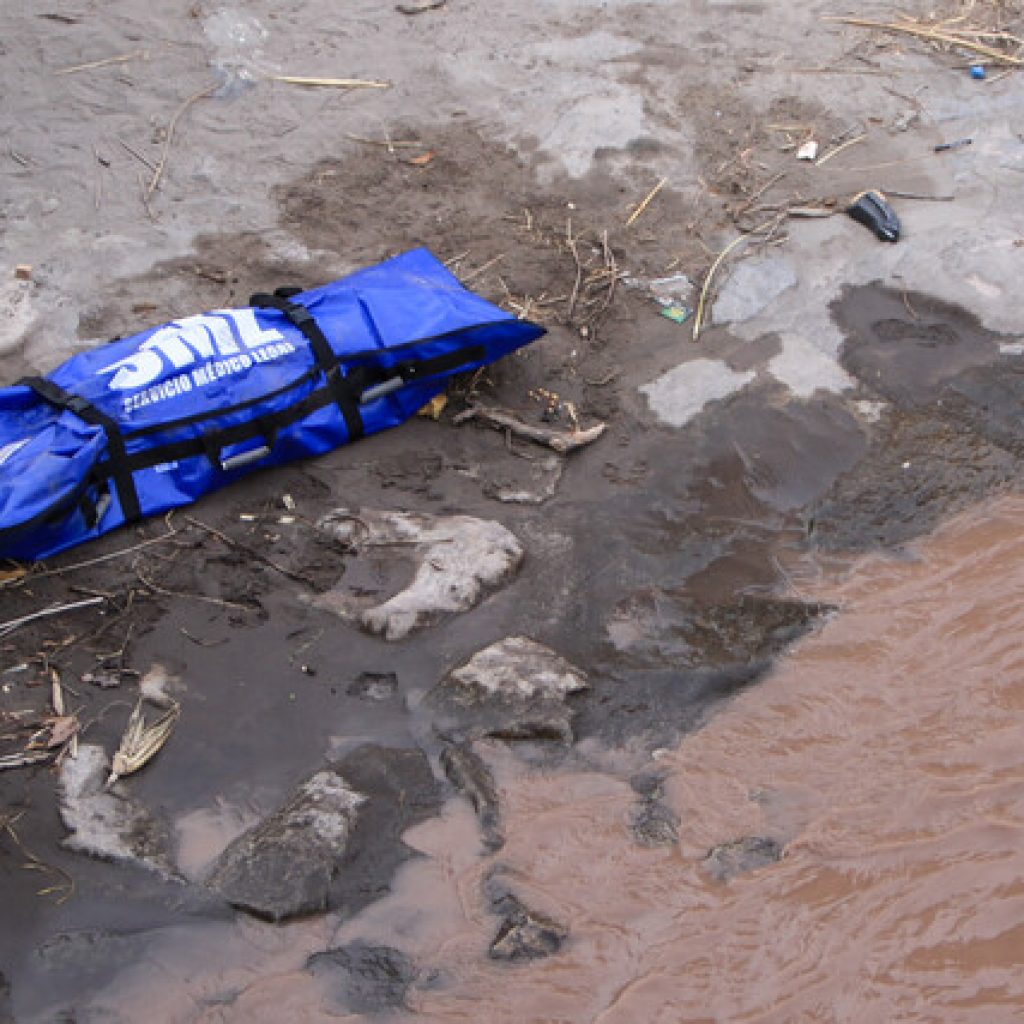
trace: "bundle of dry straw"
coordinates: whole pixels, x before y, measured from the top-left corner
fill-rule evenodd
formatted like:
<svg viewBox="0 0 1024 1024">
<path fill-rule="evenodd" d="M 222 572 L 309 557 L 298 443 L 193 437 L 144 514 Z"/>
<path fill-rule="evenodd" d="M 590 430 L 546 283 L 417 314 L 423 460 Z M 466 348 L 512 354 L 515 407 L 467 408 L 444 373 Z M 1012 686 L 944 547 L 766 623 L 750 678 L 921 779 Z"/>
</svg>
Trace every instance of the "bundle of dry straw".
<svg viewBox="0 0 1024 1024">
<path fill-rule="evenodd" d="M 849 25 L 916 37 L 926 41 L 939 51 L 964 53 L 974 60 L 981 58 L 982 62 L 1011 67 L 1024 67 L 1024 0 L 960 0 L 952 8 L 919 16 L 899 14 L 895 20 L 889 22 L 853 17 L 839 17 L 826 19 Z"/>
</svg>

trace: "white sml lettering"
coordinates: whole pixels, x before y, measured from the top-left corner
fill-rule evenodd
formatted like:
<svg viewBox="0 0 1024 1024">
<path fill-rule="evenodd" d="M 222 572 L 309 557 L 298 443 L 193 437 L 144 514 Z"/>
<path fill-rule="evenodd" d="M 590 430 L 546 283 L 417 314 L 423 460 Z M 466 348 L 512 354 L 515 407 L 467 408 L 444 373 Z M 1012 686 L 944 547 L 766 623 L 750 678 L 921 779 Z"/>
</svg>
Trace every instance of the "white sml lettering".
<svg viewBox="0 0 1024 1024">
<path fill-rule="evenodd" d="M 25 438 L 0 446 L 0 467 L 11 458 L 23 447 L 29 443 L 29 439 Z"/>
<path fill-rule="evenodd" d="M 236 356 L 241 350 L 239 344 L 250 350 L 257 350 L 266 345 L 284 339 L 279 330 L 261 328 L 252 309 L 221 310 L 176 321 L 158 330 L 140 346 L 137 352 L 100 369 L 98 373 L 112 373 L 109 388 L 124 391 L 144 388 L 160 378 L 166 370 L 184 370 L 201 361 L 218 356 Z"/>
</svg>

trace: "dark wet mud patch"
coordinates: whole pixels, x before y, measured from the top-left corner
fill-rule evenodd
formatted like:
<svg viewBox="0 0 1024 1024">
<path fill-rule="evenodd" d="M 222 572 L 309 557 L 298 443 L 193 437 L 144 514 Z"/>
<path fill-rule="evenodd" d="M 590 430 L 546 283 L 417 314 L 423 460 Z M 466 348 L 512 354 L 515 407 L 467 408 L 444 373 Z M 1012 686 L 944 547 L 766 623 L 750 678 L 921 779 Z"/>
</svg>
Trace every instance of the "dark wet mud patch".
<svg viewBox="0 0 1024 1024">
<path fill-rule="evenodd" d="M 326 978 L 330 989 L 330 997 L 336 1008 L 359 1014 L 378 1013 L 389 1010 L 406 1009 L 409 989 L 417 981 L 419 973 L 411 959 L 397 949 L 355 942 L 344 947 L 340 947 L 316 954 L 309 958 L 306 968 L 313 976 Z"/>
<path fill-rule="evenodd" d="M 840 356 L 844 367 L 861 382 L 863 396 L 884 401 L 879 421 L 870 428 L 870 442 L 863 458 L 837 481 L 826 495 L 807 509 L 807 528 L 813 543 L 824 548 L 857 550 L 899 546 L 932 530 L 939 522 L 988 496 L 1018 489 L 1024 479 L 1024 438 L 1019 413 L 1024 384 L 1018 357 L 1001 354 L 1000 346 L 1011 339 L 987 331 L 966 311 L 920 294 L 904 294 L 873 285 L 846 291 L 833 307 L 833 315 L 848 334 Z"/>
<path fill-rule="evenodd" d="M 576 732 L 579 737 L 597 737 L 611 746 L 629 744 L 651 749 L 676 742 L 685 733 L 699 727 L 722 703 L 763 677 L 776 657 L 834 610 L 827 605 L 743 594 L 721 604 L 697 601 L 689 592 L 649 589 L 637 592 L 620 604 L 608 625 L 608 641 L 600 659 L 602 671 L 593 675 L 593 690 L 574 699 Z"/>
<path fill-rule="evenodd" d="M 999 343 L 1013 340 L 984 329 L 975 316 L 963 309 L 927 295 L 898 291 L 876 284 L 846 289 L 831 306 L 832 316 L 846 335 L 841 354 L 842 365 L 870 391 L 901 407 L 932 404 L 941 398 L 946 387 L 968 370 L 992 365 L 1000 359 Z"/>
<path fill-rule="evenodd" d="M 898 547 L 933 530 L 941 521 L 988 496 L 1016 489 L 1024 479 L 1024 462 L 1006 448 L 993 443 L 965 424 L 942 416 L 943 410 L 935 406 L 919 410 L 892 410 L 876 428 L 868 453 L 855 469 L 841 478 L 825 498 L 811 509 L 807 523 L 811 541 L 822 548 L 854 550 Z"/>
<path fill-rule="evenodd" d="M 835 610 L 828 605 L 744 594 L 726 603 L 701 603 L 685 593 L 651 589 L 634 594 L 620 605 L 607 631 L 620 661 L 626 664 L 652 666 L 670 663 L 682 668 L 727 668 L 762 663 L 808 632 L 819 619 Z"/>
</svg>

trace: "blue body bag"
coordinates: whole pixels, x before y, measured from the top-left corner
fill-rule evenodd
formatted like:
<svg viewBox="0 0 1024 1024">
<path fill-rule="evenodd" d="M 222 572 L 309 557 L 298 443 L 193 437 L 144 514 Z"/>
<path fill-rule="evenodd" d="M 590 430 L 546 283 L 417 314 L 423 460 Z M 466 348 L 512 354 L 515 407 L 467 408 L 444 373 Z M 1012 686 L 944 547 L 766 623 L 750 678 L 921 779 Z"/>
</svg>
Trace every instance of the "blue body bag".
<svg viewBox="0 0 1024 1024">
<path fill-rule="evenodd" d="M 539 337 L 544 329 L 516 318 L 466 290 L 428 251 L 419 248 L 325 286 L 301 293 L 291 289 L 253 297 L 249 308 L 219 311 L 181 319 L 72 357 L 46 378 L 28 378 L 0 392 L 0 557 L 38 560 L 147 516 L 185 505 L 253 470 L 319 454 L 402 422 L 443 390 L 449 375 L 478 368 Z"/>
</svg>

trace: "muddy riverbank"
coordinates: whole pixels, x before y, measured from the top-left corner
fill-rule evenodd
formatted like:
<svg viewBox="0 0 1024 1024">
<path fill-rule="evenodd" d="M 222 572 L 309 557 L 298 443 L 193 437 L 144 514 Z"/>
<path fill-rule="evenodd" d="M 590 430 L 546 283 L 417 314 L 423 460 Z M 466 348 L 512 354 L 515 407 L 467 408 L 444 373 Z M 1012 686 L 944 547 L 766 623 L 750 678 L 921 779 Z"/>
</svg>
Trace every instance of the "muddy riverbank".
<svg viewBox="0 0 1024 1024">
<path fill-rule="evenodd" d="M 151 14 L 129 0 L 105 8 L 16 15 L 0 69 L 13 97 L 5 120 L 3 258 L 34 268 L 0 288 L 2 382 L 51 366 L 71 351 L 182 313 L 243 303 L 251 292 L 321 282 L 415 244 L 429 245 L 471 288 L 550 329 L 535 345 L 451 389 L 446 409 L 316 460 L 253 476 L 186 509 L 1 578 L 2 621 L 75 600 L 96 604 L 0 636 L 1 753 L 18 749 L 49 704 L 54 670 L 82 727 L 77 766 L 24 768 L 0 774 L 0 1019 L 221 1021 L 421 1018 L 439 1020 L 1010 1021 L 1018 1004 L 1018 933 L 1014 614 L 1022 461 L 1019 317 L 1011 300 L 1024 224 L 1016 198 L 1022 144 L 1009 120 L 1021 87 L 1014 76 L 979 86 L 943 56 L 822 23 L 835 4 L 573 3 L 542 11 L 450 4 L 413 15 L 363 0 L 340 17 L 325 4 L 211 6 Z M 905 238 L 889 246 L 845 216 L 783 220 L 724 264 L 696 344 L 692 310 L 716 253 L 782 207 L 820 204 L 867 187 L 956 199 L 898 201 Z M 104 793 L 100 779 L 140 693 L 182 707 L 173 735 L 149 766 Z M 600 439 L 566 456 L 459 415 L 471 399 L 512 409 L 536 427 L 608 426 Z M 392 81 L 391 90 L 304 90 L 271 75 L 339 71 Z M 464 607 L 409 611 L 423 572 L 453 581 Z M 797 165 L 791 143 L 809 132 L 834 149 L 857 135 L 865 137 L 819 167 Z M 934 143 L 970 132 L 976 143 L 940 156 Z M 661 314 L 659 296 L 692 311 L 683 325 Z M 806 73 L 808 37 L 829 72 Z"/>
</svg>

